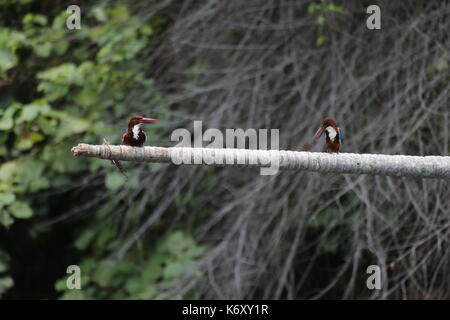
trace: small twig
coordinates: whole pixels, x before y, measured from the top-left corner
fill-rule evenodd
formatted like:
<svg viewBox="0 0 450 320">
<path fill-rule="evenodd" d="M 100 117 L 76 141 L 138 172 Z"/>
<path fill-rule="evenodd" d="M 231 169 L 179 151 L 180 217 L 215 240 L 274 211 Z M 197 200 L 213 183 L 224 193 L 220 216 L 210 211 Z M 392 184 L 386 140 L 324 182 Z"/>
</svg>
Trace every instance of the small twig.
<svg viewBox="0 0 450 320">
<path fill-rule="evenodd" d="M 128 176 L 126 174 L 126 170 L 123 166 L 118 160 L 112 159 L 111 158 L 111 163 L 118 168 L 120 172 L 124 175 L 127 180 L 128 178 Z M 104 137 L 103 145 L 107 146 L 109 150 L 111 153 L 112 155 L 112 152 L 109 141 L 105 138 Z"/>
</svg>

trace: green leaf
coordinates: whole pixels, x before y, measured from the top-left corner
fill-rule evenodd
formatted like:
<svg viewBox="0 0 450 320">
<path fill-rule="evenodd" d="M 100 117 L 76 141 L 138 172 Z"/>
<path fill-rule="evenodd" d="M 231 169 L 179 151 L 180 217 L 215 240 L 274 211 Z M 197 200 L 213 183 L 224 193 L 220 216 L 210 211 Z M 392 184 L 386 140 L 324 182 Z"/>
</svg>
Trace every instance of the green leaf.
<svg viewBox="0 0 450 320">
<path fill-rule="evenodd" d="M 135 278 L 132 278 L 127 281 L 126 280 L 125 289 L 128 293 L 133 295 L 140 291 L 141 288 L 143 283 L 139 280 Z"/>
<path fill-rule="evenodd" d="M 47 20 L 46 16 L 39 14 L 37 14 L 27 13 L 22 20 L 23 24 L 28 24 L 35 23 L 43 26 L 47 24 Z"/>
<path fill-rule="evenodd" d="M 92 106 L 97 103 L 98 99 L 98 95 L 96 89 L 89 86 L 85 86 L 81 92 L 79 93 L 78 98 L 77 100 L 80 105 L 85 107 L 88 106 Z"/>
<path fill-rule="evenodd" d="M 44 92 L 45 94 L 45 98 L 49 101 L 53 101 L 63 97 L 69 92 L 69 86 L 62 84 L 56 84 L 48 82 L 43 82 L 38 84 L 37 89 L 40 92 Z"/>
<path fill-rule="evenodd" d="M 16 165 L 17 165 L 15 161 L 9 161 L 0 166 L 0 180 L 11 180 L 16 171 Z"/>
<path fill-rule="evenodd" d="M 81 133 L 85 131 L 89 128 L 90 124 L 90 122 L 86 120 L 72 117 L 65 117 L 61 119 L 64 126 L 70 126 L 70 132 L 75 133 Z"/>
<path fill-rule="evenodd" d="M 66 11 L 65 10 L 59 14 L 53 19 L 52 28 L 52 29 L 61 30 L 65 30 L 66 28 L 66 20 L 68 16 L 67 15 Z"/>
<path fill-rule="evenodd" d="M 165 246 L 168 252 L 172 255 L 179 258 L 185 258 L 188 251 L 191 247 L 195 247 L 195 243 L 193 237 L 180 231 L 176 231 L 169 236 L 166 241 Z"/>
<path fill-rule="evenodd" d="M 153 33 L 153 28 L 149 25 L 143 25 L 140 29 L 140 31 L 143 35 L 148 36 L 152 35 Z"/>
<path fill-rule="evenodd" d="M 64 300 L 83 300 L 87 299 L 87 298 L 82 290 L 71 290 L 66 292 L 65 292 L 61 298 L 59 299 Z"/>
<path fill-rule="evenodd" d="M 42 154 L 41 159 L 42 160 L 50 165 L 50 167 L 54 172 L 66 174 L 72 172 L 77 172 L 85 167 L 88 164 L 80 161 L 71 155 L 69 145 L 64 144 L 60 144 L 57 146 L 47 146 Z M 62 175 L 58 175 L 52 180 L 52 184 L 57 181 L 56 178 L 62 181 L 61 179 Z M 60 137 L 59 133 L 56 137 Z M 53 160 L 58 159 L 58 162 Z M 42 172 L 40 175 L 42 176 Z"/>
<path fill-rule="evenodd" d="M 185 266 L 183 263 L 173 262 L 171 263 L 169 263 L 164 269 L 163 274 L 165 279 L 172 279 L 180 277 L 184 272 L 185 268 Z"/>
<path fill-rule="evenodd" d="M 0 224 L 7 228 L 9 228 L 14 222 L 14 220 L 6 210 L 0 210 Z"/>
<path fill-rule="evenodd" d="M 437 59 L 437 60 L 434 65 L 435 70 L 439 72 L 449 69 L 449 64 L 448 59 L 445 55 Z"/>
<path fill-rule="evenodd" d="M 0 273 L 4 272 L 6 271 L 8 267 L 7 264 L 1 261 L 0 262 Z"/>
<path fill-rule="evenodd" d="M 96 6 L 92 11 L 92 13 L 97 20 L 101 22 L 103 22 L 107 21 L 108 18 L 105 11 L 102 6 Z"/>
<path fill-rule="evenodd" d="M 103 248 L 107 246 L 107 245 L 114 236 L 114 230 L 108 228 L 104 228 L 99 234 L 96 240 L 96 247 Z"/>
<path fill-rule="evenodd" d="M 195 245 L 191 247 L 185 252 L 185 257 L 189 259 L 193 259 L 197 258 L 203 254 L 206 251 L 207 247 L 205 246 L 201 246 Z"/>
<path fill-rule="evenodd" d="M 79 84 L 79 85 L 83 84 L 83 79 L 82 75 L 77 68 L 75 64 L 71 63 L 67 63 L 51 68 L 37 74 L 37 78 L 41 80 L 45 80 L 51 82 L 63 84 Z"/>
<path fill-rule="evenodd" d="M 159 254 L 152 258 L 144 269 L 143 273 L 142 274 L 142 281 L 146 283 L 150 283 L 155 281 L 157 279 L 162 275 L 163 268 L 162 266 L 165 261 L 166 260 L 164 256 Z"/>
<path fill-rule="evenodd" d="M 65 40 L 63 40 L 53 43 L 54 49 L 57 55 L 62 55 L 66 52 L 69 47 L 69 43 Z"/>
<path fill-rule="evenodd" d="M 18 60 L 16 56 L 12 50 L 7 48 L 1 47 L 0 48 L 0 72 L 3 72 L 8 70 L 13 67 L 17 64 Z"/>
<path fill-rule="evenodd" d="M 26 105 L 23 107 L 19 117 L 18 116 L 17 123 L 21 123 L 26 121 L 30 121 L 35 119 L 39 113 L 40 108 L 38 105 L 30 104 L 31 105 Z"/>
<path fill-rule="evenodd" d="M 89 230 L 84 231 L 81 235 L 75 242 L 75 247 L 81 250 L 85 249 L 91 242 L 95 235 L 95 233 L 93 230 L 87 229 Z"/>
<path fill-rule="evenodd" d="M 138 298 L 144 299 L 148 299 L 153 298 L 151 297 L 157 293 L 155 286 L 146 284 L 146 287 L 141 290 L 138 295 Z"/>
<path fill-rule="evenodd" d="M 9 130 L 13 128 L 14 124 L 13 117 L 15 112 L 16 112 L 18 105 L 16 104 L 14 104 L 10 106 L 4 112 L 2 117 L 0 120 L 0 130 Z"/>
<path fill-rule="evenodd" d="M 86 131 L 90 126 L 90 121 L 83 119 L 74 117 L 64 112 L 54 110 L 50 110 L 47 115 L 60 120 L 60 124 L 56 133 L 57 138 L 62 138 Z"/>
<path fill-rule="evenodd" d="M 26 219 L 31 217 L 33 215 L 33 211 L 32 210 L 26 202 L 20 201 L 15 201 L 15 202 L 8 207 L 8 208 L 12 215 L 16 218 Z"/>
<path fill-rule="evenodd" d="M 65 291 L 67 288 L 67 280 L 63 278 L 64 279 L 60 279 L 56 282 L 54 287 L 56 291 Z"/>
<path fill-rule="evenodd" d="M 315 3 L 311 3 L 308 5 L 307 12 L 309 14 L 313 14 L 316 10 L 320 8 L 320 5 L 319 5 Z"/>
<path fill-rule="evenodd" d="M 331 12 L 333 12 L 342 13 L 344 9 L 342 6 L 338 6 L 333 4 L 331 4 L 327 6 L 327 10 Z"/>
<path fill-rule="evenodd" d="M 336 233 L 330 233 L 327 238 L 325 238 L 321 244 L 321 248 L 322 248 L 324 252 L 335 252 L 337 249 L 339 245 L 342 241 L 341 237 Z"/>
<path fill-rule="evenodd" d="M 91 258 L 84 259 L 80 266 L 80 269 L 84 271 L 83 272 L 84 276 L 81 278 L 85 278 L 89 273 L 97 268 L 98 262 L 98 261 Z M 83 279 L 82 282 L 83 284 Z"/>
<path fill-rule="evenodd" d="M 323 25 L 325 21 L 325 17 L 321 15 L 320 15 L 316 17 L 315 22 L 316 25 Z"/>
<path fill-rule="evenodd" d="M 13 279 L 10 276 L 0 277 L 0 296 L 4 293 L 15 284 L 14 283 Z"/>
<path fill-rule="evenodd" d="M 32 132 L 25 136 L 16 136 L 15 147 L 18 150 L 26 150 L 30 148 L 36 143 L 41 141 L 44 140 L 44 136 L 41 134 L 37 132 Z"/>
<path fill-rule="evenodd" d="M 110 260 L 103 260 L 98 266 L 98 267 L 95 272 L 93 277 L 93 281 L 97 282 L 100 286 L 105 287 L 109 286 L 114 276 L 115 272 L 116 261 Z"/>
<path fill-rule="evenodd" d="M 22 136 L 17 136 L 14 145 L 15 149 L 22 151 L 29 149 L 33 146 L 33 143 L 29 139 L 21 137 Z"/>
<path fill-rule="evenodd" d="M 42 134 L 38 132 L 31 132 L 29 135 L 29 137 L 30 141 L 34 144 L 43 140 L 44 140 L 45 137 Z"/>
<path fill-rule="evenodd" d="M 42 57 L 49 57 L 51 52 L 52 46 L 50 42 L 39 42 L 34 44 L 33 45 L 33 49 L 37 56 Z"/>
<path fill-rule="evenodd" d="M 14 51 L 17 48 L 23 43 L 27 41 L 25 34 L 21 32 L 13 31 L 9 29 L 4 28 L 0 28 L 0 47 L 7 48 L 8 48 Z"/>
<path fill-rule="evenodd" d="M 105 181 L 105 185 L 108 189 L 112 191 L 117 189 L 119 188 L 125 183 L 126 179 L 122 173 L 113 171 L 115 172 L 109 172 L 106 176 Z"/>
<path fill-rule="evenodd" d="M 58 122 L 56 119 L 48 119 L 44 117 L 38 117 L 35 121 L 35 122 L 43 132 L 44 133 L 48 135 L 54 135 L 57 133 L 58 125 L 57 126 Z"/>
<path fill-rule="evenodd" d="M 16 198 L 14 193 L 8 192 L 3 192 L 1 193 L 0 194 L 0 208 L 6 205 L 9 205 L 14 202 Z"/>
<path fill-rule="evenodd" d="M 125 21 L 129 19 L 129 16 L 128 7 L 124 5 L 118 5 L 111 10 L 110 11 L 112 20 L 114 20 L 117 22 L 121 21 Z"/>
<path fill-rule="evenodd" d="M 322 35 L 318 37 L 316 41 L 316 46 L 318 47 L 322 46 L 325 43 L 326 37 Z"/>
<path fill-rule="evenodd" d="M 34 17 L 33 21 L 38 24 L 42 25 L 46 25 L 47 24 L 47 20 L 46 16 L 38 14 L 35 14 Z"/>
<path fill-rule="evenodd" d="M 34 192 L 49 186 L 49 180 L 44 173 L 44 169 L 48 166 L 42 158 L 34 157 L 24 157 L 17 161 L 16 179 L 20 181 L 22 187 L 28 189 L 29 192 Z M 59 161 L 65 162 L 61 160 Z"/>
</svg>

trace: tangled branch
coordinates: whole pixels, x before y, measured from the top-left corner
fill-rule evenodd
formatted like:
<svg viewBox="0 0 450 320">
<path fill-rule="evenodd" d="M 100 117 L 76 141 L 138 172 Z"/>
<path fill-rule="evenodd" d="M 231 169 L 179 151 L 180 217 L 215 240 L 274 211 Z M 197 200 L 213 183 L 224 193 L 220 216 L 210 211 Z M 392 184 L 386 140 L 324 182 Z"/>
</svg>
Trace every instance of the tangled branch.
<svg viewBox="0 0 450 320">
<path fill-rule="evenodd" d="M 152 145 L 166 145 L 167 141 L 160 139 L 176 128 L 187 128 L 192 119 L 202 119 L 206 128 L 280 128 L 280 149 L 315 151 L 309 142 L 313 134 L 311 130 L 325 115 L 337 119 L 347 136 L 342 152 L 404 154 L 449 156 L 449 92 L 450 3 L 443 1 L 376 1 L 382 9 L 382 30 L 372 31 L 366 29 L 365 5 L 360 1 L 326 1 L 343 7 L 343 13 L 326 12 L 310 14 L 307 9 L 310 1 L 237 0 L 219 1 L 168 0 L 161 3 L 133 2 L 145 23 L 160 13 L 171 22 L 158 39 L 144 54 L 146 71 L 154 77 L 158 88 L 172 99 L 170 110 L 158 109 L 151 91 L 131 90 L 125 99 L 131 102 L 129 112 L 142 112 L 142 105 L 159 118 L 167 115 L 170 122 L 160 136 L 149 135 Z M 194 273 L 161 290 L 159 298 L 190 297 L 208 299 L 339 299 L 450 299 L 450 203 L 448 199 L 449 179 L 416 179 L 375 175 L 304 174 L 284 171 L 269 179 L 255 174 L 253 170 L 226 168 L 218 170 L 211 166 L 154 166 L 150 176 L 146 162 L 133 167 L 139 174 L 140 182 L 135 188 L 126 183 L 121 190 L 101 190 L 96 200 L 112 208 L 111 221 L 122 228 L 115 236 L 124 243 L 119 256 L 140 241 L 150 247 L 162 232 L 174 228 L 191 230 L 197 242 L 209 245 L 199 265 L 201 275 Z M 382 268 L 382 290 L 369 291 L 366 286 L 366 267 L 373 263 Z M 135 211 L 135 204 L 139 205 L 139 218 L 128 219 Z M 315 25 L 319 14 L 325 17 L 324 25 Z M 322 45 L 317 45 L 317 39 L 325 39 Z M 104 202 L 105 191 L 110 195 Z"/>
</svg>

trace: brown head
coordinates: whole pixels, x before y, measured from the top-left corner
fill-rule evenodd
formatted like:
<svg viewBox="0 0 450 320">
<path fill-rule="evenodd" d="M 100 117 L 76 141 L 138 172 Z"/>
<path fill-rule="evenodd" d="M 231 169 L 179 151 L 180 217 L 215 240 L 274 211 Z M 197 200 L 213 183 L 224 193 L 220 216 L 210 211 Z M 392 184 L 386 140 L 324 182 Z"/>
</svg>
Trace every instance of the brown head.
<svg viewBox="0 0 450 320">
<path fill-rule="evenodd" d="M 151 118 L 146 118 L 142 116 L 138 115 L 132 116 L 128 123 L 128 129 L 131 130 L 137 125 L 142 126 L 140 125 L 147 124 L 151 124 L 156 123 L 156 120 Z"/>
<path fill-rule="evenodd" d="M 327 117 L 328 118 L 323 119 L 319 128 L 314 135 L 315 139 L 319 139 L 325 131 L 327 127 L 330 127 L 337 128 L 337 124 L 335 120 L 331 118 Z"/>
</svg>

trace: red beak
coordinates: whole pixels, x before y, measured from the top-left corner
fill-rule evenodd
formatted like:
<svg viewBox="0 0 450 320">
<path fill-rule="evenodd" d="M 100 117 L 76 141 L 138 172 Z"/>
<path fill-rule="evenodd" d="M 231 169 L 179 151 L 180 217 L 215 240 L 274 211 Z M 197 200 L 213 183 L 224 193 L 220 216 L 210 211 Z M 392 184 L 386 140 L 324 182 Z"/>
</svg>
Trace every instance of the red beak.
<svg viewBox="0 0 450 320">
<path fill-rule="evenodd" d="M 322 135 L 324 133 L 325 129 L 324 127 L 320 127 L 316 132 L 314 136 L 315 139 L 319 139 Z"/>
<path fill-rule="evenodd" d="M 142 123 L 147 124 L 151 124 L 156 123 L 156 119 L 148 118 L 143 118 L 139 121 Z"/>
</svg>

